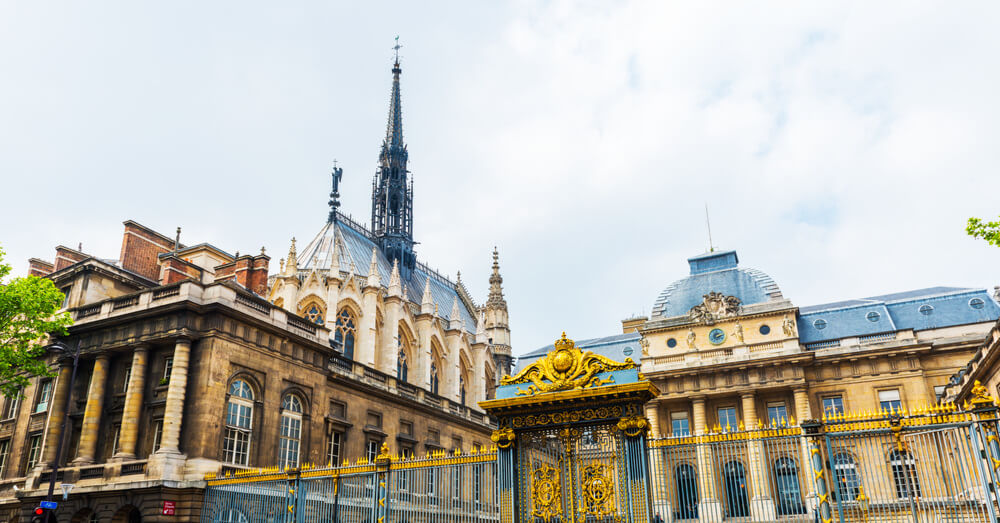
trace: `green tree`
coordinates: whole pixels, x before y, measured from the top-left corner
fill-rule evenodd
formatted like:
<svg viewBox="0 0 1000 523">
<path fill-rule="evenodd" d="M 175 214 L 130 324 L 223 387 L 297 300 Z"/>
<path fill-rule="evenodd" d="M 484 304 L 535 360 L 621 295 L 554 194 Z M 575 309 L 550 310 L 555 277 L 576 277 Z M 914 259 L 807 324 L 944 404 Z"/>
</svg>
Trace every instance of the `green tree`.
<svg viewBox="0 0 1000 523">
<path fill-rule="evenodd" d="M 32 276 L 14 278 L 4 283 L 11 270 L 11 265 L 3 263 L 4 250 L 0 249 L 0 394 L 9 397 L 16 395 L 35 376 L 53 376 L 44 358 L 45 353 L 44 342 L 49 334 L 65 334 L 72 320 L 68 313 L 56 314 L 65 297 L 49 279 Z"/>
<path fill-rule="evenodd" d="M 971 217 L 968 221 L 966 231 L 971 237 L 983 239 L 989 244 L 1000 247 L 1000 221 L 985 222 L 979 218 Z"/>
</svg>

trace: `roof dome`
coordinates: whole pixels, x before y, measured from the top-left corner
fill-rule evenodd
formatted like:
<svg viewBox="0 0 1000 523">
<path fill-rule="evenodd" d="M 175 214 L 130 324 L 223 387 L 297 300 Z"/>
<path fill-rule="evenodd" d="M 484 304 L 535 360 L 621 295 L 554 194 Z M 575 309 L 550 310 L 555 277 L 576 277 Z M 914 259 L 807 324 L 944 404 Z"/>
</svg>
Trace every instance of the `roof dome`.
<svg viewBox="0 0 1000 523">
<path fill-rule="evenodd" d="M 735 251 L 712 252 L 689 258 L 690 276 L 673 282 L 662 291 L 653 305 L 652 317 L 669 317 L 686 315 L 692 307 L 703 302 L 703 296 L 713 291 L 738 297 L 743 305 L 760 303 L 783 298 L 779 287 L 769 276 L 759 270 L 747 268 L 739 268 L 736 250 Z"/>
</svg>

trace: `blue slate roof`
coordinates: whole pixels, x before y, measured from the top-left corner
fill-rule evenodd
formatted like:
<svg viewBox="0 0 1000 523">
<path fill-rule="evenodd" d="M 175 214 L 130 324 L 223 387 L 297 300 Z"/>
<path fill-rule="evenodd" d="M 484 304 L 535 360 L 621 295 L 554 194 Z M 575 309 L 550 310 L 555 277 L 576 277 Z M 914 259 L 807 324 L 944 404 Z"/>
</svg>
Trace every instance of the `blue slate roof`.
<svg viewBox="0 0 1000 523">
<path fill-rule="evenodd" d="M 326 223 L 310 243 L 298 253 L 299 271 L 309 271 L 314 268 L 320 271 L 329 271 L 333 265 L 333 255 L 334 235 L 338 231 L 342 241 L 339 264 L 339 270 L 349 272 L 353 261 L 357 275 L 365 277 L 370 267 L 372 250 L 376 245 L 367 229 L 344 216 L 338 214 L 338 221 L 330 223 Z M 409 300 L 419 303 L 422 297 L 425 282 L 430 276 L 430 288 L 433 301 L 439 306 L 439 314 L 449 320 L 453 302 L 458 296 L 455 283 L 418 262 L 415 270 L 407 278 L 403 278 L 401 282 L 405 288 Z M 377 266 L 382 286 L 388 286 L 391 277 L 392 265 L 382 251 L 376 247 Z M 465 330 L 471 333 L 476 332 L 476 322 L 472 311 L 468 310 L 463 301 L 459 298 L 459 308 Z"/>
<path fill-rule="evenodd" d="M 654 303 L 651 314 L 653 318 L 679 316 L 686 315 L 692 307 L 701 303 L 704 295 L 714 291 L 727 295 L 738 297 L 744 305 L 759 303 L 782 298 L 782 294 L 776 283 L 767 275 L 759 270 L 739 267 L 736 251 L 722 251 L 707 253 L 689 258 L 690 276 L 674 282 L 664 289 Z"/>
<path fill-rule="evenodd" d="M 928 288 L 805 307 L 799 309 L 799 336 L 801 342 L 807 344 L 833 340 L 846 337 L 861 336 L 911 329 L 915 331 L 993 321 L 1000 317 L 1000 307 L 984 289 L 945 287 Z"/>
<path fill-rule="evenodd" d="M 574 340 L 575 346 L 585 351 L 590 351 L 608 357 L 614 361 L 621 362 L 630 357 L 637 363 L 641 356 L 641 349 L 638 343 L 641 337 L 637 332 L 631 332 L 611 336 L 582 340 Z M 515 373 L 522 369 L 554 349 L 554 344 L 551 344 L 518 357 Z"/>
</svg>

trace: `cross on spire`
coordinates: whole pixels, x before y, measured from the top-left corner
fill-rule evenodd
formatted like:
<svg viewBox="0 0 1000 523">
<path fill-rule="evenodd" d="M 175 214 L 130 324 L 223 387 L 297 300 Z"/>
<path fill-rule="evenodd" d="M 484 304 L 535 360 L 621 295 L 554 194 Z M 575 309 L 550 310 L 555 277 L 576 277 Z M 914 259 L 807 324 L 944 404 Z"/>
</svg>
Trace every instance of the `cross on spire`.
<svg viewBox="0 0 1000 523">
<path fill-rule="evenodd" d="M 401 47 L 402 47 L 399 43 L 399 37 L 397 34 L 395 37 L 394 53 L 395 62 L 398 66 L 399 61 L 398 52 Z"/>
</svg>

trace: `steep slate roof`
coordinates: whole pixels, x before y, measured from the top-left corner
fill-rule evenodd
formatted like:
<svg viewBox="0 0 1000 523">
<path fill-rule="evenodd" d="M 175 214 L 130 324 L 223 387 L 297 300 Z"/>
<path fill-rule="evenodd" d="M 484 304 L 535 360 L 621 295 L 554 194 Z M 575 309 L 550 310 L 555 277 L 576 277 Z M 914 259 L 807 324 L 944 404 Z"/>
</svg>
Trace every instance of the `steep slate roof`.
<svg viewBox="0 0 1000 523">
<path fill-rule="evenodd" d="M 341 239 L 339 270 L 343 272 L 349 272 L 353 260 L 356 276 L 367 277 L 371 260 L 372 250 L 376 245 L 368 230 L 350 218 L 338 212 L 336 221 L 325 224 L 315 237 L 298 254 L 298 271 L 308 272 L 315 268 L 322 272 L 329 271 L 333 265 L 334 235 L 338 232 Z M 430 276 L 430 288 L 433 301 L 438 305 L 439 313 L 442 317 L 449 319 L 454 299 L 458 297 L 455 283 L 419 262 L 409 278 L 403 278 L 402 282 L 410 301 L 420 303 L 426 279 Z M 382 284 L 387 286 L 391 276 L 392 265 L 381 250 L 376 247 L 377 267 Z M 460 310 L 465 331 L 472 333 L 476 333 L 476 321 L 473 313 L 464 304 L 463 300 L 459 298 Z"/>
</svg>

